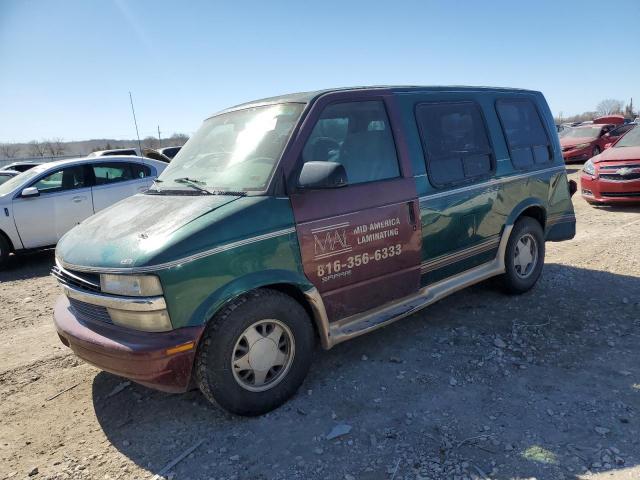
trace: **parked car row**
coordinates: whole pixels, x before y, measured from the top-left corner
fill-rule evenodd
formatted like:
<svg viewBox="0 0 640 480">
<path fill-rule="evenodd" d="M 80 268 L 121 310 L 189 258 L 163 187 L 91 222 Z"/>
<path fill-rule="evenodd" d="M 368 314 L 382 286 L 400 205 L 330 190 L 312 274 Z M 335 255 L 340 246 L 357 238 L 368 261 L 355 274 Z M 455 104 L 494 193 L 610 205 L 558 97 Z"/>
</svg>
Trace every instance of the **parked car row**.
<svg viewBox="0 0 640 480">
<path fill-rule="evenodd" d="M 87 157 L 118 156 L 128 155 L 135 156 L 141 156 L 137 149 L 133 148 L 128 148 L 126 149 L 118 149 L 102 150 L 91 152 Z M 142 153 L 143 156 L 147 156 L 145 152 L 154 151 L 159 153 L 168 159 L 169 161 L 175 157 L 180 150 L 182 146 L 173 146 L 157 149 L 144 149 Z"/>
<path fill-rule="evenodd" d="M 588 160 L 584 165 L 580 179 L 581 194 L 586 201 L 592 204 L 640 203 L 640 128 L 633 128 L 612 145 L 612 147 Z"/>
<path fill-rule="evenodd" d="M 594 123 L 564 129 L 558 134 L 559 136 L 564 158 L 566 163 L 585 161 L 599 154 L 606 149 L 610 147 L 628 132 L 635 128 L 638 125 L 634 122 L 621 125 Z"/>
<path fill-rule="evenodd" d="M 54 246 L 67 231 L 95 213 L 127 197 L 148 190 L 156 177 L 167 167 L 166 163 L 141 157 L 128 156 L 108 157 L 96 157 L 64 160 L 40 164 L 21 173 L 9 170 L 1 171 L 9 177 L 0 186 L 0 267 L 5 263 L 10 253 L 39 248 Z"/>
</svg>

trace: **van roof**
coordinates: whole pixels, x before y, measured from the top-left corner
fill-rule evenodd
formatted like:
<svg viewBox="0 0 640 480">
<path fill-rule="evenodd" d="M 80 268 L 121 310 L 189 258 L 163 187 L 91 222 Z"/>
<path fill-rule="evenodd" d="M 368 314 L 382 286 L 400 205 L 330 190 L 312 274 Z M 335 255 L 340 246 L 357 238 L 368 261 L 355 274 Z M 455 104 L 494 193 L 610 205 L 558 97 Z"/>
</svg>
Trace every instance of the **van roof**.
<svg viewBox="0 0 640 480">
<path fill-rule="evenodd" d="M 258 106 L 280 103 L 307 103 L 324 94 L 333 92 L 356 91 L 369 91 L 380 90 L 394 93 L 427 92 L 439 91 L 446 92 L 478 91 L 493 92 L 520 92 L 539 93 L 531 90 L 503 87 L 469 86 L 429 86 L 407 85 L 392 85 L 388 86 L 365 86 L 343 87 L 287 94 L 250 101 L 223 110 L 214 114 L 213 116 L 231 111 Z"/>
</svg>

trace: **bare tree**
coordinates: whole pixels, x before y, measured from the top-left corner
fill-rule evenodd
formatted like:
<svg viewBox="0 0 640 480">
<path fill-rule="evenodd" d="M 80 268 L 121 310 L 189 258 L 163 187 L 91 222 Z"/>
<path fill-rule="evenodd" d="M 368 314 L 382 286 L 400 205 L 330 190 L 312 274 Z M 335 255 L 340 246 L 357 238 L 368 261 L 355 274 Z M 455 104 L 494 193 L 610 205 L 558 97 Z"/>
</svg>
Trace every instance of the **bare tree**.
<svg viewBox="0 0 640 480">
<path fill-rule="evenodd" d="M 20 150 L 19 146 L 15 144 L 10 144 L 6 143 L 4 144 L 0 144 L 0 154 L 3 158 L 10 159 L 16 158 Z"/>
<path fill-rule="evenodd" d="M 50 156 L 55 157 L 60 156 L 64 154 L 66 149 L 63 141 L 59 138 L 53 138 L 55 139 L 45 140 L 44 143 L 44 147 L 46 151 Z"/>
<path fill-rule="evenodd" d="M 158 139 L 152 136 L 147 136 L 149 137 L 144 138 L 142 142 L 144 148 L 148 148 L 155 149 L 157 148 Z"/>
<path fill-rule="evenodd" d="M 180 146 L 184 145 L 189 138 L 189 136 L 183 133 L 174 133 L 170 138 L 170 144 L 173 146 Z"/>
<path fill-rule="evenodd" d="M 46 154 L 46 149 L 45 144 L 40 142 L 36 140 L 32 140 L 32 141 L 28 143 L 28 152 L 30 156 L 37 157 L 44 157 Z"/>
<path fill-rule="evenodd" d="M 617 114 L 622 113 L 624 102 L 619 100 L 611 99 L 605 99 L 598 103 L 596 109 L 597 113 L 601 116 L 613 114 Z"/>
</svg>

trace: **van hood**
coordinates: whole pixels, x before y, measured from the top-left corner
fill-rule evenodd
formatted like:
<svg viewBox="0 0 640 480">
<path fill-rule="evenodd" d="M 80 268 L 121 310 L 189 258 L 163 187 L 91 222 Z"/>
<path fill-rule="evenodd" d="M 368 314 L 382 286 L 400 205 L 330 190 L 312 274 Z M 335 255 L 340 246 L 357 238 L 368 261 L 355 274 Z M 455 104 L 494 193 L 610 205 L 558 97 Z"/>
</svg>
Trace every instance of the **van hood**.
<svg viewBox="0 0 640 480">
<path fill-rule="evenodd" d="M 67 233 L 60 241 L 56 249 L 56 257 L 68 264 L 93 267 L 124 268 L 137 266 L 145 263 L 165 247 L 175 233 L 197 219 L 215 210 L 240 198 L 239 196 L 217 195 L 162 195 L 140 194 L 123 200 L 87 219 Z"/>
</svg>

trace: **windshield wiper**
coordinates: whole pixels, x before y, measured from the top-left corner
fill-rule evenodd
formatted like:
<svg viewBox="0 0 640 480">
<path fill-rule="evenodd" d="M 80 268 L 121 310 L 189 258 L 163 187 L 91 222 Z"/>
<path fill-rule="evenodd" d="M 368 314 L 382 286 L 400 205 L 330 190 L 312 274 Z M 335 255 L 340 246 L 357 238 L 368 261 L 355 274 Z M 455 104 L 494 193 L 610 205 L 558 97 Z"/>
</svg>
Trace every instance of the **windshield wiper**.
<svg viewBox="0 0 640 480">
<path fill-rule="evenodd" d="M 201 184 L 206 184 L 204 182 L 186 177 L 180 177 L 182 178 L 173 179 L 173 182 L 187 185 L 197 190 L 207 194 L 213 195 L 215 193 L 201 186 Z"/>
</svg>

